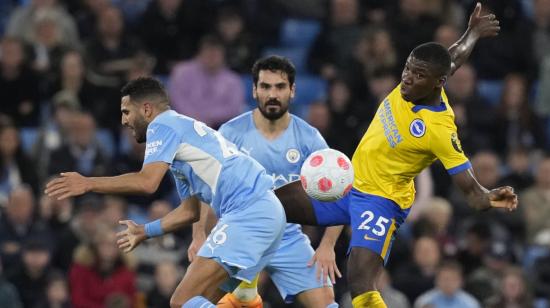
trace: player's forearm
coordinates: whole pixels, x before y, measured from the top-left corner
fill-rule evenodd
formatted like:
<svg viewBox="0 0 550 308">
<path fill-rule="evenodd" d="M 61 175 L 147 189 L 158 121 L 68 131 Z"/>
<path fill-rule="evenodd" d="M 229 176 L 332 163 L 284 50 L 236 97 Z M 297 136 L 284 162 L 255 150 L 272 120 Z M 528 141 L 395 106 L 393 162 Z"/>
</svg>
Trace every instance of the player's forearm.
<svg viewBox="0 0 550 308">
<path fill-rule="evenodd" d="M 449 52 L 451 56 L 451 75 L 463 64 L 464 64 L 470 55 L 480 35 L 468 28 L 459 40 L 449 47 Z"/>
<path fill-rule="evenodd" d="M 89 177 L 89 187 L 88 191 L 105 194 L 150 194 L 155 192 L 159 184 L 151 183 L 150 179 L 145 178 L 140 172 L 136 173 L 129 173 L 112 177 Z"/>
<path fill-rule="evenodd" d="M 198 221 L 200 217 L 200 203 L 196 200 L 190 200 L 188 199 L 181 204 L 161 219 L 161 224 L 163 232 L 167 233 L 176 231 L 186 226 L 188 226 Z"/>
<path fill-rule="evenodd" d="M 321 240 L 320 246 L 325 245 L 332 248 L 334 247 L 338 239 L 344 228 L 344 226 L 333 226 L 331 227 L 327 227 L 323 236 Z"/>
<path fill-rule="evenodd" d="M 489 198 L 489 190 L 482 186 L 473 175 L 473 173 L 470 169 L 466 172 L 470 173 L 471 177 L 473 180 L 468 183 L 468 187 L 463 189 L 467 199 L 468 205 L 473 208 L 477 210 L 486 210 L 492 207 Z"/>
<path fill-rule="evenodd" d="M 192 231 L 193 238 L 204 239 L 206 238 L 206 234 L 208 233 L 207 229 L 208 213 L 209 212 L 208 205 L 201 203 L 200 216 L 199 220 L 193 224 Z"/>
</svg>

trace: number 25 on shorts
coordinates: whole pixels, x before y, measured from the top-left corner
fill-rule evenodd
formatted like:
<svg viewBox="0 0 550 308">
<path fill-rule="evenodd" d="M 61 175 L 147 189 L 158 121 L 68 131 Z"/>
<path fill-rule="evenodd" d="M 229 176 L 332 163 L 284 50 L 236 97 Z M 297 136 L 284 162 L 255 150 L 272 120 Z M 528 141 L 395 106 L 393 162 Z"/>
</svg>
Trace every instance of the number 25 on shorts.
<svg viewBox="0 0 550 308">
<path fill-rule="evenodd" d="M 391 220 L 382 216 L 378 216 L 375 223 L 373 223 L 374 217 L 375 219 L 375 215 L 372 211 L 368 210 L 361 213 L 361 218 L 365 220 L 356 228 L 359 230 L 371 231 L 375 235 L 379 237 L 383 237 L 386 233 L 388 228 L 391 224 Z"/>
</svg>

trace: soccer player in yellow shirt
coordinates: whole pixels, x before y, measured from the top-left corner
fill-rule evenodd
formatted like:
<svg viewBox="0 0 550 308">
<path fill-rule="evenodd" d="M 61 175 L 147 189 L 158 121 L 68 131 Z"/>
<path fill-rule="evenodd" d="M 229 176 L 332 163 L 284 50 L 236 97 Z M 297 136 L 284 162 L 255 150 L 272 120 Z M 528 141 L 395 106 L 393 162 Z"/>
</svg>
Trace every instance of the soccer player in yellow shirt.
<svg viewBox="0 0 550 308">
<path fill-rule="evenodd" d="M 381 271 L 390 251 L 393 236 L 408 215 L 415 193 L 413 178 L 439 158 L 454 181 L 466 195 L 469 205 L 478 210 L 497 208 L 516 209 L 518 200 L 511 187 L 502 187 L 491 190 L 486 189 L 477 182 L 470 163 L 462 150 L 454 121 L 454 114 L 443 89 L 448 76 L 453 74 L 466 60 L 478 39 L 497 35 L 500 27 L 494 14 L 481 15 L 481 4 L 478 3 L 470 17 L 467 30 L 459 40 L 448 49 L 436 43 L 421 44 L 413 50 L 408 58 L 402 73 L 401 82 L 381 103 L 371 124 L 354 153 L 352 160 L 355 171 L 353 190 L 344 198 L 332 203 L 324 203 L 307 197 L 298 181 L 276 189 L 276 194 L 282 202 L 289 222 L 316 225 L 351 225 L 352 231 L 348 264 L 348 284 L 353 300 L 353 307 L 386 307 L 374 284 Z"/>
</svg>

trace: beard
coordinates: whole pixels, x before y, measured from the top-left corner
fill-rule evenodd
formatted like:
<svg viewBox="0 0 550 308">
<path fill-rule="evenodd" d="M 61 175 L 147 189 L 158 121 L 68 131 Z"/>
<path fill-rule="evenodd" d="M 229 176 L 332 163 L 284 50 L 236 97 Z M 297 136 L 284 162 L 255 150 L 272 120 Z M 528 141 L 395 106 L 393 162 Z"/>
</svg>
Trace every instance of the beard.
<svg viewBox="0 0 550 308">
<path fill-rule="evenodd" d="M 146 140 L 146 135 L 148 124 L 144 119 L 137 119 L 133 126 L 134 137 L 136 141 L 136 142 L 140 143 L 140 144 L 145 142 Z"/>
<path fill-rule="evenodd" d="M 259 103 L 258 108 L 261 113 L 266 119 L 274 121 L 282 117 L 288 110 L 288 108 L 289 104 L 283 104 L 277 100 L 272 100 L 268 101 L 264 104 Z M 277 109 L 270 106 L 275 106 L 279 108 Z"/>
</svg>

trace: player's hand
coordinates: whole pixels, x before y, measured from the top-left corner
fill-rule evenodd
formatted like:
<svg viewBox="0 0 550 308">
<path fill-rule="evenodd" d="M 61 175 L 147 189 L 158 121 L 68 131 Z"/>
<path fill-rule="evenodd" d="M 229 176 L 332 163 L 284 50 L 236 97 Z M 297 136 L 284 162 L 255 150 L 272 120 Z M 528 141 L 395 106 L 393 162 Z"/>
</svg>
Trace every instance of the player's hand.
<svg viewBox="0 0 550 308">
<path fill-rule="evenodd" d="M 322 282 L 325 286 L 327 282 L 326 280 L 328 274 L 333 284 L 335 285 L 336 277 L 341 278 L 342 276 L 337 266 L 335 253 L 333 247 L 326 245 L 321 244 L 316 251 L 313 257 L 308 263 L 308 267 L 314 266 L 317 262 L 317 280 Z"/>
<path fill-rule="evenodd" d="M 206 236 L 193 236 L 193 239 L 189 247 L 187 252 L 188 254 L 188 258 L 189 262 L 193 262 L 193 261 L 196 257 L 199 250 L 202 246 L 206 240 Z"/>
<path fill-rule="evenodd" d="M 478 2 L 474 10 L 470 16 L 468 24 L 468 28 L 475 34 L 480 38 L 487 37 L 497 36 L 500 30 L 499 22 L 494 14 L 481 15 L 481 3 Z"/>
<path fill-rule="evenodd" d="M 77 196 L 87 193 L 90 189 L 90 182 L 89 178 L 83 176 L 76 172 L 68 172 L 64 173 L 60 173 L 60 177 L 54 179 L 47 183 L 45 193 L 50 197 L 56 198 L 58 200 L 62 200 L 70 197 Z"/>
<path fill-rule="evenodd" d="M 147 239 L 145 232 L 144 226 L 136 224 L 133 220 L 126 220 L 122 221 L 119 221 L 119 224 L 124 225 L 128 228 L 122 231 L 117 233 L 117 245 L 123 252 L 127 253 L 131 251 L 136 247 L 142 242 Z"/>
<path fill-rule="evenodd" d="M 513 187 L 507 186 L 496 188 L 489 192 L 489 198 L 491 207 L 496 208 L 504 208 L 512 211 L 516 209 L 518 204 L 518 198 L 514 191 Z"/>
</svg>

